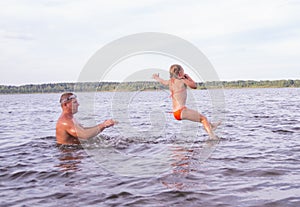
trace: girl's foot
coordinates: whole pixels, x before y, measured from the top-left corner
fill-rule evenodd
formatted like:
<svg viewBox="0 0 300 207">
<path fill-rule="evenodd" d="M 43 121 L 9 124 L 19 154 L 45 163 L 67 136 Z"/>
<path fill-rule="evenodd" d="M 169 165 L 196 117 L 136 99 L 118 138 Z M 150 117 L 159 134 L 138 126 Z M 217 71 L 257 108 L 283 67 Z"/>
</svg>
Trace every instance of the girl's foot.
<svg viewBox="0 0 300 207">
<path fill-rule="evenodd" d="M 212 131 L 215 131 L 217 128 L 221 123 L 221 121 L 215 123 L 211 123 L 211 127 Z"/>
<path fill-rule="evenodd" d="M 208 136 L 210 137 L 209 140 L 216 141 L 220 139 L 217 135 L 210 135 L 212 136 Z"/>
</svg>

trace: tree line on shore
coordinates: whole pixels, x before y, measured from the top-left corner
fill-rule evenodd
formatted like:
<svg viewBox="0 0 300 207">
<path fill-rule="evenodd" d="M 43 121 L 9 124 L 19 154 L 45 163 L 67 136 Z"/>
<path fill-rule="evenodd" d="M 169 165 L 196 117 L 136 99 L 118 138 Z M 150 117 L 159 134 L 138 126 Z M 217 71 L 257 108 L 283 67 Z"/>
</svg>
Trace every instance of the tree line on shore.
<svg viewBox="0 0 300 207">
<path fill-rule="evenodd" d="M 167 89 L 167 87 L 162 85 L 157 82 L 151 81 L 140 81 L 138 82 L 91 82 L 69 83 L 58 83 L 36 84 L 31 84 L 19 86 L 14 86 L 0 85 L 0 94 L 28 93 L 60 93 L 68 91 L 83 92 L 119 91 L 132 91 L 155 90 L 160 90 Z M 244 80 L 239 80 L 237 81 L 224 81 L 202 82 L 197 83 L 197 89 L 235 88 L 273 88 L 296 87 L 300 87 L 300 80 L 266 80 L 262 81 Z"/>
</svg>

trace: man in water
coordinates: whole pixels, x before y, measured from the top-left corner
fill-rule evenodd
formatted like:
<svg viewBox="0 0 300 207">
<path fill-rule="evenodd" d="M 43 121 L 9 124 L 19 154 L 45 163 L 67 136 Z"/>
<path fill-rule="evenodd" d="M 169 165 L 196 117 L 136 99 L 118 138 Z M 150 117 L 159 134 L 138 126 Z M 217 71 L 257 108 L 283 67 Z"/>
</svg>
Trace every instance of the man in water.
<svg viewBox="0 0 300 207">
<path fill-rule="evenodd" d="M 79 139 L 88 139 L 94 137 L 107 128 L 112 126 L 117 122 L 111 119 L 107 120 L 102 123 L 92 127 L 84 127 L 80 124 L 76 120 L 73 115 L 78 112 L 78 108 L 79 104 L 76 96 L 72 93 L 65 93 L 61 95 L 60 102 L 62 109 L 62 113 L 59 118 L 56 125 L 56 139 L 58 144 L 80 144 Z"/>
<path fill-rule="evenodd" d="M 175 119 L 180 120 L 188 120 L 202 123 L 211 140 L 218 139 L 218 138 L 213 131 L 220 123 L 216 124 L 211 124 L 204 115 L 201 114 L 197 111 L 190 109 L 186 107 L 187 93 L 187 86 L 193 89 L 198 88 L 195 82 L 189 75 L 184 73 L 184 69 L 179 65 L 175 64 L 171 66 L 169 71 L 170 75 L 170 80 L 165 80 L 160 78 L 158 74 L 153 74 L 153 78 L 159 82 L 164 85 L 168 85 L 171 93 L 172 102 L 173 106 L 173 114 Z"/>
</svg>

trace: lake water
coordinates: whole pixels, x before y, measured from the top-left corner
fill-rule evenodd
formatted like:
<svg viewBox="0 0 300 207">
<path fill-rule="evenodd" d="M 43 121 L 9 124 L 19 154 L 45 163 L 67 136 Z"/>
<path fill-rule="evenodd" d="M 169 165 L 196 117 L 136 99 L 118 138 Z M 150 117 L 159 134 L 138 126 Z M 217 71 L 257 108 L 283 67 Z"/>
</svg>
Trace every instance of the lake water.
<svg viewBox="0 0 300 207">
<path fill-rule="evenodd" d="M 207 136 L 201 125 L 185 121 L 175 121 L 170 113 L 171 103 L 168 93 L 164 91 L 120 93 L 94 93 L 92 102 L 86 103 L 88 94 L 78 94 L 80 104 L 77 119 L 86 126 L 112 117 L 120 121 L 117 126 L 107 129 L 100 135 L 86 142 L 82 143 L 82 147 L 66 146 L 56 146 L 55 137 L 55 123 L 61 111 L 58 101 L 61 94 L 0 95 L 0 206 L 185 206 L 300 206 L 300 89 L 288 88 L 284 89 L 247 89 L 223 90 L 225 105 L 216 103 L 212 99 L 208 91 L 192 91 L 190 95 L 189 107 L 199 110 L 211 120 L 222 119 L 223 123 L 216 132 L 221 139 L 217 142 L 207 141 Z M 213 110 L 214 105 L 218 105 L 218 113 Z"/>
</svg>

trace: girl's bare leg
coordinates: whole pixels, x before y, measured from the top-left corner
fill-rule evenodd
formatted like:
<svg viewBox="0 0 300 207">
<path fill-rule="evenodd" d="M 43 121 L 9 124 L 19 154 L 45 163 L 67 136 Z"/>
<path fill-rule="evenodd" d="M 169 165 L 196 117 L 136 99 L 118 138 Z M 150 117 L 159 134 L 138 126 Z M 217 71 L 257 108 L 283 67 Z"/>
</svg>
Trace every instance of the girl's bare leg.
<svg viewBox="0 0 300 207">
<path fill-rule="evenodd" d="M 206 117 L 201 114 L 197 111 L 190 109 L 187 108 L 183 110 L 181 114 L 181 118 L 184 120 L 188 120 L 196 122 L 198 122 L 202 123 L 204 128 L 208 134 L 211 140 L 212 139 L 218 139 L 215 135 L 212 128 L 212 124 L 208 121 Z"/>
</svg>

